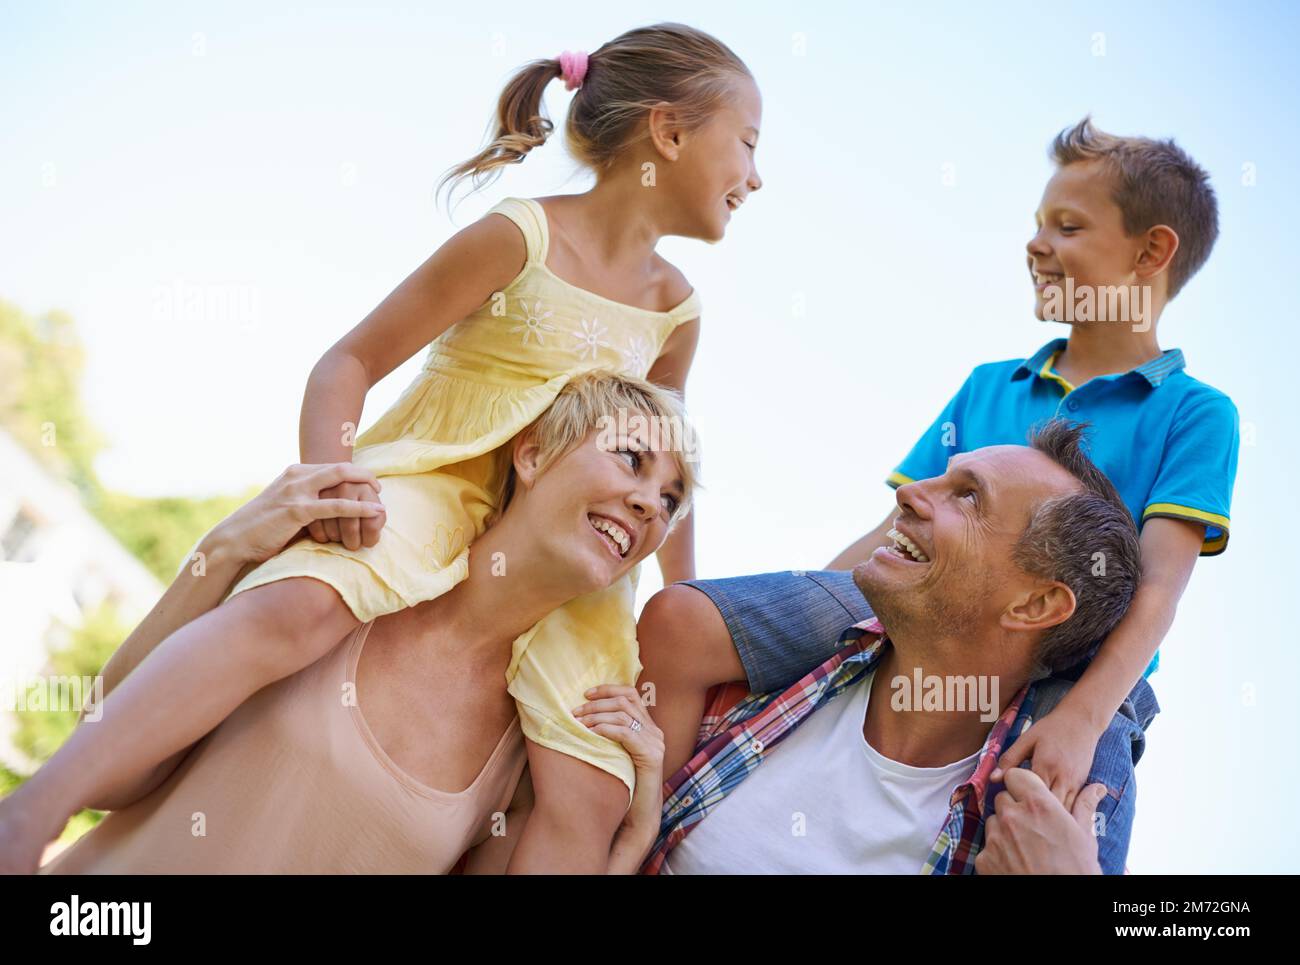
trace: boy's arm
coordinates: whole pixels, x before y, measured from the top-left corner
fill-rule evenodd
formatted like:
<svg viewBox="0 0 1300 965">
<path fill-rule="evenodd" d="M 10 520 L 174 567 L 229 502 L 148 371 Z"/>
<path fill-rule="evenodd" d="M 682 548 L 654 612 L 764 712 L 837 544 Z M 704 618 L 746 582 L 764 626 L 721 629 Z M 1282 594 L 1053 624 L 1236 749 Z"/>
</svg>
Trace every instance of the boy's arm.
<svg viewBox="0 0 1300 965">
<path fill-rule="evenodd" d="M 1086 775 L 1098 741 L 1151 660 L 1173 621 L 1178 604 L 1203 545 L 1204 525 L 1178 519 L 1152 518 L 1143 527 L 1141 542 L 1143 572 L 1138 589 L 1125 617 L 1102 644 L 1085 672 L 1051 713 L 1034 724 L 999 760 L 999 768 L 1009 769 L 1032 757 L 1034 771 L 1044 776 L 1053 793 L 1069 808 Z M 1036 753 L 1040 740 L 1044 747 Z"/>
<path fill-rule="evenodd" d="M 1147 667 L 1173 622 L 1178 604 L 1202 548 L 1204 525 L 1176 519 L 1154 518 L 1147 520 L 1141 536 L 1142 576 L 1127 614 L 1099 649 L 1088 668 L 1060 705 L 1077 711 L 1086 718 L 1097 735 L 1102 732 Z"/>
<path fill-rule="evenodd" d="M 1228 397 L 1207 388 L 1180 409 L 1166 438 L 1160 469 L 1148 495 L 1141 535 L 1142 576 L 1129 612 L 1100 648 L 1088 669 L 1061 704 L 1099 736 L 1151 660 L 1172 623 L 1177 606 L 1199 555 L 1221 552 L 1226 543 L 1231 491 L 1235 477 L 1239 435 L 1237 411 Z M 1220 532 L 1219 539 L 1206 543 L 1207 525 Z"/>
</svg>

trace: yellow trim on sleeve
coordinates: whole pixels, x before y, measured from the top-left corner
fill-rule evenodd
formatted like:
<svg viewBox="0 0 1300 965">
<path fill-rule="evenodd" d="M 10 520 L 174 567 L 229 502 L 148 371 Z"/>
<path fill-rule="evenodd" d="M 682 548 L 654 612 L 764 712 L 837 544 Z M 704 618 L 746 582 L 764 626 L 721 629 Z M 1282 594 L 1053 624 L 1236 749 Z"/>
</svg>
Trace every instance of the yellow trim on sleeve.
<svg viewBox="0 0 1300 965">
<path fill-rule="evenodd" d="M 1230 522 L 1228 517 L 1195 509 L 1178 504 L 1164 503 L 1152 503 L 1143 511 L 1143 519 L 1153 515 L 1171 515 L 1183 518 L 1188 518 L 1215 526 L 1226 531 L 1229 527 Z"/>
<path fill-rule="evenodd" d="M 1228 533 L 1225 529 L 1215 538 L 1206 540 L 1199 555 L 1202 556 L 1213 556 L 1222 553 L 1226 548 L 1228 541 Z"/>
<path fill-rule="evenodd" d="M 1042 378 L 1056 382 L 1064 388 L 1066 395 L 1075 390 L 1075 386 L 1063 377 L 1053 371 L 1052 368 L 1061 353 L 1058 351 L 1049 357 L 1040 370 L 1039 374 Z"/>
<path fill-rule="evenodd" d="M 1223 552 L 1228 542 L 1230 522 L 1229 518 L 1220 514 L 1211 513 L 1172 503 L 1154 503 L 1145 508 L 1142 517 L 1143 521 L 1153 517 L 1162 517 L 1183 519 L 1206 524 L 1207 528 L 1212 525 L 1220 530 L 1218 535 L 1211 537 L 1207 535 L 1200 556 L 1213 556 Z"/>
<path fill-rule="evenodd" d="M 896 471 L 890 474 L 886 480 L 886 484 L 896 488 L 902 485 L 913 483 L 915 480 L 908 476 Z"/>
</svg>

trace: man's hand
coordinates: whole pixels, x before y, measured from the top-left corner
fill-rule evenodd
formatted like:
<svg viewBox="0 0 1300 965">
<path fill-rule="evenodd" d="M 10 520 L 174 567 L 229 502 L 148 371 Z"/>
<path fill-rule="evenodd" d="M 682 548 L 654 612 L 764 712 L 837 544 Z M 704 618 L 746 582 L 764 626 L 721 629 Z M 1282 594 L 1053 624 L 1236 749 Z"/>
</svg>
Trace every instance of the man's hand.
<svg viewBox="0 0 1300 965">
<path fill-rule="evenodd" d="M 373 546 L 379 541 L 379 535 L 386 518 L 383 514 L 359 518 L 343 516 L 314 520 L 308 525 L 308 533 L 319 543 L 331 542 L 340 543 L 350 550 Z M 379 503 L 378 480 L 373 483 L 345 481 L 321 491 L 318 496 L 322 499 L 355 500 L 364 503 Z"/>
<path fill-rule="evenodd" d="M 978 874 L 1100 874 L 1097 840 L 1093 828 L 1095 810 L 1107 791 L 1104 784 L 1091 784 L 1076 796 L 1072 813 L 1067 811 L 1037 775 L 1027 769 L 1015 768 L 1005 773 L 1005 789 L 994 798 L 994 814 L 984 823 L 985 845 L 974 861 Z"/>
<path fill-rule="evenodd" d="M 1073 807 L 1078 793 L 1086 780 L 1102 733 L 1063 702 L 1051 712 L 1036 720 L 1000 758 L 991 778 L 996 782 L 1001 779 L 1001 772 L 1010 772 L 1026 760 L 1031 760 L 1032 771 L 1067 810 Z"/>
</svg>

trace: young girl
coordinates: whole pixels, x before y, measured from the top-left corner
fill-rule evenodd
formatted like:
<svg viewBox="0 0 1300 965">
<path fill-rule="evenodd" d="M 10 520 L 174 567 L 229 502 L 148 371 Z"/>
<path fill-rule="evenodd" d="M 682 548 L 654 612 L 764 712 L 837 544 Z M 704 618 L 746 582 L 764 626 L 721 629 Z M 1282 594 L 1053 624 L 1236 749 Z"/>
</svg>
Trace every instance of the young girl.
<svg viewBox="0 0 1300 965">
<path fill-rule="evenodd" d="M 569 148 L 596 176 L 595 187 L 581 195 L 506 200 L 449 240 L 319 361 L 309 378 L 301 419 L 301 461 L 324 464 L 350 459 L 383 482 L 340 484 L 321 496 L 385 503 L 371 515 L 310 522 L 306 536 L 243 577 L 220 607 L 175 632 L 154 654 L 165 662 L 168 643 L 188 634 L 203 637 L 205 659 L 176 667 L 165 693 L 123 684 L 95 727 L 82 727 L 29 783 L 27 799 L 66 814 L 124 788 L 146 787 L 152 770 L 202 737 L 261 686 L 311 664 L 364 622 L 437 597 L 468 576 L 468 545 L 483 532 L 503 493 L 502 447 L 543 412 L 572 377 L 594 369 L 614 369 L 682 390 L 698 337 L 700 303 L 684 277 L 653 250 L 665 234 L 719 241 L 735 208 L 762 185 L 753 161 L 762 111 L 757 86 L 743 62 L 718 39 L 680 24 L 632 29 L 591 53 L 534 61 L 515 73 L 498 100 L 496 136 L 482 152 L 447 173 L 452 186 L 470 176 L 476 188 L 544 142 L 553 127 L 542 111 L 543 89 L 558 75 L 575 94 L 565 126 Z M 635 768 L 619 744 L 586 728 L 569 712 L 599 683 L 635 684 L 640 669 L 633 611 L 639 565 L 610 587 L 570 601 L 517 639 L 506 676 L 526 740 L 536 800 L 520 850 L 520 867 L 589 871 L 602 869 L 608 856 L 591 850 L 592 827 L 616 828 L 630 800 Z M 367 390 L 426 344 L 429 348 L 422 372 L 393 407 L 351 445 Z M 634 554 L 645 520 L 588 514 L 591 533 L 616 559 Z M 693 533 L 689 516 L 658 552 L 665 583 L 693 577 Z M 234 659 L 232 640 L 255 642 L 254 658 Z M 665 491 L 663 508 L 672 513 L 677 496 Z"/>
</svg>

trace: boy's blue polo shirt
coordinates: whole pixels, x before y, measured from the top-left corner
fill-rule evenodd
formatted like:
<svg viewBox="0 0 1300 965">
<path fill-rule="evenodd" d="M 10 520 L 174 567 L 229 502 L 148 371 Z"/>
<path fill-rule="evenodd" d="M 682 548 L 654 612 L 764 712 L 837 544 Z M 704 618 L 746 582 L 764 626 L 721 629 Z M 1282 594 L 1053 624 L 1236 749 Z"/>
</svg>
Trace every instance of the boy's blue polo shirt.
<svg viewBox="0 0 1300 965">
<path fill-rule="evenodd" d="M 1148 518 L 1164 516 L 1206 524 L 1202 555 L 1217 555 L 1228 543 L 1230 502 L 1237 464 L 1239 436 L 1237 409 L 1226 395 L 1186 374 L 1183 352 L 1175 348 L 1127 373 L 1099 376 L 1076 388 L 1052 369 L 1067 340 L 1054 339 L 1030 358 L 978 365 L 887 481 L 893 486 L 944 474 L 950 456 L 991 445 L 1026 443 L 1031 427 L 1054 416 L 1091 423 L 1086 450 L 1116 487 L 1140 528 Z M 1147 672 L 1158 665 L 1158 652 Z"/>
</svg>

